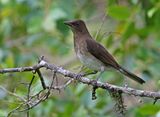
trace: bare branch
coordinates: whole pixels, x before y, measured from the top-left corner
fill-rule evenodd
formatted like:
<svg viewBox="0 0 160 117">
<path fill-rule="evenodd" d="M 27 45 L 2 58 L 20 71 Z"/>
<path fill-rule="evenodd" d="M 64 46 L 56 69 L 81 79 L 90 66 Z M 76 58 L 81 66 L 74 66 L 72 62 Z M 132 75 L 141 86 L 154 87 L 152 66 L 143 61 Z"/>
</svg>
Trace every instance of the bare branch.
<svg viewBox="0 0 160 117">
<path fill-rule="evenodd" d="M 36 70 L 36 71 L 38 74 L 40 78 L 40 79 L 43 89 L 46 89 L 46 85 L 43 77 L 39 69 Z"/>
<path fill-rule="evenodd" d="M 106 18 L 106 14 L 104 14 L 101 25 L 100 26 L 96 33 L 95 38 L 97 41 L 97 38 L 101 30 L 103 25 Z"/>
<path fill-rule="evenodd" d="M 43 67 L 51 70 L 54 72 L 64 75 L 66 77 L 68 77 L 72 79 L 77 80 L 82 83 L 85 84 L 92 85 L 94 87 L 105 89 L 111 91 L 115 90 L 116 91 L 121 91 L 123 93 L 136 96 L 145 97 L 156 99 L 160 99 L 160 92 L 155 92 L 142 90 L 138 90 L 133 88 L 127 87 L 122 87 L 114 85 L 107 83 L 105 83 L 98 81 L 95 82 L 95 81 L 83 76 L 85 76 L 85 73 L 84 75 L 80 74 L 77 74 L 70 71 L 66 70 L 61 67 L 58 67 L 53 64 L 50 64 L 43 60 L 41 60 L 37 65 L 28 67 L 13 68 L 3 69 L 0 70 L 0 73 L 6 73 L 17 72 L 34 71 Z M 79 77 L 80 76 L 82 77 Z M 56 90 L 56 87 L 55 88 Z"/>
<path fill-rule="evenodd" d="M 72 79 L 68 80 L 65 84 L 58 86 L 54 86 L 50 87 L 52 89 L 60 90 L 65 88 L 70 84 L 71 84 L 74 79 Z M 48 89 L 50 88 L 49 87 L 45 87 Z"/>
<path fill-rule="evenodd" d="M 30 96 L 31 86 L 34 80 L 35 76 L 33 73 L 33 76 L 29 84 L 28 88 L 27 101 L 29 101 L 30 100 Z M 31 116 L 30 115 L 30 112 L 28 110 L 27 112 L 27 117 Z M 30 107 L 29 103 L 27 104 L 28 108 Z"/>
</svg>

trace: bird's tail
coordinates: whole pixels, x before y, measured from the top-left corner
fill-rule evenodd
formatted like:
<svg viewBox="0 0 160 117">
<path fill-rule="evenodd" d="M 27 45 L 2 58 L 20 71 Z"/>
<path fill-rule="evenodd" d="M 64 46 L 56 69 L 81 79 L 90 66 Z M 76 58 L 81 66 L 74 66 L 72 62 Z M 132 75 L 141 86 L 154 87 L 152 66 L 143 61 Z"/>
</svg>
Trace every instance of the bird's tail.
<svg viewBox="0 0 160 117">
<path fill-rule="evenodd" d="M 145 81 L 141 78 L 132 73 L 121 67 L 120 67 L 119 71 L 123 74 L 135 81 L 141 84 L 145 83 Z"/>
</svg>

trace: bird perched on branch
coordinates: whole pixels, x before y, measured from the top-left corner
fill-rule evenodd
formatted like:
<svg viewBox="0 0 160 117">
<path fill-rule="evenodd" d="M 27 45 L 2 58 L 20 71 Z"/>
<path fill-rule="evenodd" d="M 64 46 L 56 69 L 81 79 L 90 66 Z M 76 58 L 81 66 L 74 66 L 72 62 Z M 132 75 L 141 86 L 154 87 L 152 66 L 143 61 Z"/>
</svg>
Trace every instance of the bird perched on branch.
<svg viewBox="0 0 160 117">
<path fill-rule="evenodd" d="M 90 34 L 86 26 L 84 21 L 80 20 L 72 20 L 74 21 L 69 21 L 63 22 L 70 27 L 73 33 L 74 37 L 74 48 L 77 56 L 83 65 L 84 65 L 91 69 L 96 71 L 100 71 L 101 73 L 108 69 L 113 69 L 120 72 L 121 73 L 137 82 L 141 84 L 145 83 L 145 81 L 136 75 L 130 72 L 118 64 L 111 54 L 99 43 L 94 40 Z"/>
</svg>

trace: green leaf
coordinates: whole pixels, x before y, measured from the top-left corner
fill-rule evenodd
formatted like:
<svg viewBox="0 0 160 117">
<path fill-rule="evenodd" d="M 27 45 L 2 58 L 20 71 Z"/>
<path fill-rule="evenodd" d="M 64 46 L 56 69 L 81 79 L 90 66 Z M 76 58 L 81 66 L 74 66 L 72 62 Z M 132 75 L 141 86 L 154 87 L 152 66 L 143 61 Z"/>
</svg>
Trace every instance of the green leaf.
<svg viewBox="0 0 160 117">
<path fill-rule="evenodd" d="M 138 111 L 139 114 L 147 116 L 150 115 L 154 115 L 159 111 L 160 107 L 160 106 L 151 104 L 147 104 L 142 106 L 141 106 Z"/>
<path fill-rule="evenodd" d="M 75 117 L 81 117 L 85 116 L 86 117 L 88 115 L 87 112 L 87 111 L 83 105 L 82 105 L 75 111 L 74 116 Z"/>
<path fill-rule="evenodd" d="M 130 11 L 128 7 L 115 5 L 114 6 L 110 6 L 108 9 L 108 15 L 118 20 L 125 20 L 130 16 L 130 12 L 128 11 Z"/>
<path fill-rule="evenodd" d="M 117 4 L 117 0 L 109 0 L 108 3 L 109 7 L 111 5 Z"/>
<path fill-rule="evenodd" d="M 130 37 L 134 34 L 135 28 L 135 26 L 133 22 L 128 22 L 130 23 L 126 23 L 124 29 L 123 38 L 122 42 L 123 40 L 123 43 L 127 41 L 129 38 Z"/>
<path fill-rule="evenodd" d="M 9 54 L 5 60 L 5 62 L 7 65 L 7 67 L 14 67 L 14 59 L 12 54 Z"/>
<path fill-rule="evenodd" d="M 150 51 L 143 46 L 142 46 L 138 49 L 137 56 L 138 58 L 143 60 L 147 60 L 148 56 L 149 58 L 150 52 Z"/>
<path fill-rule="evenodd" d="M 36 15 L 37 16 L 34 16 L 30 19 L 29 19 L 27 27 L 27 32 L 30 33 L 35 33 L 41 30 L 42 28 L 42 18 L 40 16 Z"/>
<path fill-rule="evenodd" d="M 147 14 L 150 19 L 158 9 L 157 7 L 154 7 L 150 9 Z"/>
<path fill-rule="evenodd" d="M 1 110 L 3 109 L 0 110 L 0 115 L 1 117 L 5 117 L 7 114 L 6 110 L 5 109 Z"/>
<path fill-rule="evenodd" d="M 60 32 L 65 36 L 67 36 L 67 35 L 69 31 L 68 29 L 69 29 L 63 22 L 67 20 L 65 19 L 61 19 L 57 20 L 57 28 L 59 31 Z"/>
<path fill-rule="evenodd" d="M 106 40 L 106 41 L 105 45 L 106 43 L 106 47 L 110 47 L 113 43 L 113 35 L 109 35 L 109 36 Z"/>
<path fill-rule="evenodd" d="M 145 28 L 136 29 L 135 31 L 140 38 L 145 39 L 146 39 L 149 33 L 147 32 L 151 31 L 149 29 L 145 27 Z"/>
</svg>

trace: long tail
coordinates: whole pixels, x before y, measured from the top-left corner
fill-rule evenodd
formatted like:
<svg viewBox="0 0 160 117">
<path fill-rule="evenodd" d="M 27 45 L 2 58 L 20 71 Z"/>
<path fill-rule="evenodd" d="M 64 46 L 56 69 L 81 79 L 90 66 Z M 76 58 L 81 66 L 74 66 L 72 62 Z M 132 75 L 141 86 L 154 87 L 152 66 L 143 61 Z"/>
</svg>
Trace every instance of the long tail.
<svg viewBox="0 0 160 117">
<path fill-rule="evenodd" d="M 132 73 L 121 67 L 120 67 L 119 71 L 123 74 L 135 81 L 141 84 L 145 83 L 145 81 L 141 78 Z"/>
</svg>

